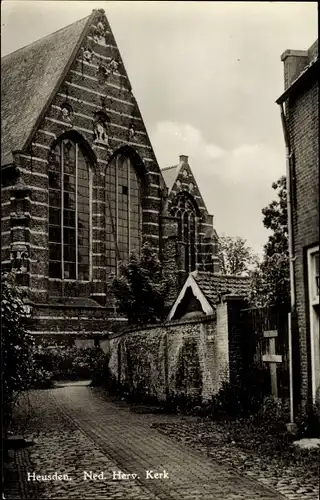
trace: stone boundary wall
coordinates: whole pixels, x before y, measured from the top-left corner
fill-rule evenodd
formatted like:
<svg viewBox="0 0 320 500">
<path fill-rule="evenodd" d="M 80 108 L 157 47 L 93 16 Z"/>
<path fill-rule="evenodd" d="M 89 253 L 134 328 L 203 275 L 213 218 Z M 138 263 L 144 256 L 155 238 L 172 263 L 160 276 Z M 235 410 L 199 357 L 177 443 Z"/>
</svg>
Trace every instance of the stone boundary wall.
<svg viewBox="0 0 320 500">
<path fill-rule="evenodd" d="M 112 374 L 119 383 L 128 385 L 131 389 L 135 389 L 163 401 L 169 396 L 179 395 L 183 394 L 196 400 L 208 401 L 221 387 L 223 381 L 229 378 L 228 368 L 229 358 L 228 325 L 222 318 L 227 315 L 227 303 L 218 304 L 216 315 L 203 318 L 197 318 L 155 325 L 149 325 L 142 328 L 128 330 L 112 335 L 102 347 L 110 356 L 109 367 Z"/>
</svg>

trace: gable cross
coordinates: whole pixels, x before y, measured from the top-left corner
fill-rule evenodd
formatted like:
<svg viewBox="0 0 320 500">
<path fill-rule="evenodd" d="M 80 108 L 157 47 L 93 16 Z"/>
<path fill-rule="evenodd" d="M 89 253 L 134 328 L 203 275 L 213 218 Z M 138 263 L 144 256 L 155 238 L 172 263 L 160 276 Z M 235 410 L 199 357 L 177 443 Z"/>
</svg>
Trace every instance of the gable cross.
<svg viewBox="0 0 320 500">
<path fill-rule="evenodd" d="M 282 355 L 276 354 L 275 344 L 275 340 L 278 335 L 278 330 L 271 330 L 269 331 L 264 331 L 263 334 L 265 338 L 269 339 L 268 352 L 262 356 L 262 362 L 269 363 L 271 382 L 271 393 L 274 398 L 278 398 L 278 391 L 277 368 L 277 363 L 282 363 Z"/>
</svg>

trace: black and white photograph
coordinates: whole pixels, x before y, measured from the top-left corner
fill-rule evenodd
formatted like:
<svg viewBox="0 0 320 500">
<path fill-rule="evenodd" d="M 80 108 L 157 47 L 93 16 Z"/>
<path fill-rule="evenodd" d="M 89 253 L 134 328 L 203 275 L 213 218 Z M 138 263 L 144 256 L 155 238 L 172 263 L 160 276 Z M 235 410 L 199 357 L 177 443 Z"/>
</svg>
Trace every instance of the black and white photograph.
<svg viewBox="0 0 320 500">
<path fill-rule="evenodd" d="M 3 0 L 1 6 L 1 420 L 2 500 L 320 500 L 319 176 L 319 109 L 318 2 L 144 1 Z"/>
</svg>

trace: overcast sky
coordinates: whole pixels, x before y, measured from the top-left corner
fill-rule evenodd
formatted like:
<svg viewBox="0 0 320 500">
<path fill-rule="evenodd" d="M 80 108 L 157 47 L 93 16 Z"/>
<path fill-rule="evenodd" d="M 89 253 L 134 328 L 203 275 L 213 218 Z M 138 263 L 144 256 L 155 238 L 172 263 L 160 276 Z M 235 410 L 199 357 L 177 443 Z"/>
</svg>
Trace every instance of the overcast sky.
<svg viewBox="0 0 320 500">
<path fill-rule="evenodd" d="M 189 161 L 209 211 L 213 214 L 215 227 L 219 234 L 244 237 L 259 254 L 269 234 L 262 226 L 261 209 L 275 197 L 270 184 L 285 173 L 285 156 L 279 109 L 274 100 L 283 92 L 283 64 L 279 58 L 286 49 L 308 49 L 317 38 L 317 2 L 158 2 L 34 1 L 19 1 L 3 0 L 2 5 L 2 56 L 90 14 L 93 8 L 105 9 L 125 65 L 157 158 L 161 168 L 177 163 L 179 154 L 189 155 Z"/>
</svg>

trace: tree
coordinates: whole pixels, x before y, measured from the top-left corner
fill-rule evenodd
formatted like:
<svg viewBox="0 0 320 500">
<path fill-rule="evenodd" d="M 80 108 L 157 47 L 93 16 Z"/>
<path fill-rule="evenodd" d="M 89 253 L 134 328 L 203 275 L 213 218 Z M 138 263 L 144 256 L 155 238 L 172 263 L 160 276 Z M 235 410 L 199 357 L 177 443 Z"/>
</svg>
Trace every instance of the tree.
<svg viewBox="0 0 320 500">
<path fill-rule="evenodd" d="M 252 304 L 258 307 L 269 306 L 273 305 L 278 306 L 288 306 L 290 299 L 289 255 L 288 248 L 287 198 L 286 177 L 282 176 L 279 180 L 273 183 L 272 188 L 277 192 L 277 199 L 273 201 L 266 207 L 262 209 L 263 219 L 263 223 L 266 228 L 273 231 L 264 247 L 264 254 L 262 262 L 258 265 L 256 270 L 252 274 L 252 284 L 249 299 Z"/>
<path fill-rule="evenodd" d="M 218 246 L 218 255 L 222 274 L 235 275 L 243 276 L 248 275 L 252 266 L 256 265 L 258 261 L 258 257 L 254 253 L 252 249 L 248 246 L 245 239 L 240 237 L 220 236 Z"/>
<path fill-rule="evenodd" d="M 265 227 L 273 232 L 269 237 L 267 242 L 264 248 L 266 256 L 272 256 L 276 254 L 284 254 L 288 255 L 288 230 L 287 207 L 287 200 L 286 177 L 282 176 L 280 179 L 272 184 L 272 188 L 277 192 L 278 199 L 273 201 L 266 207 L 262 209 L 263 219 L 263 223 Z"/>
<path fill-rule="evenodd" d="M 34 377 L 35 364 L 33 355 L 34 347 L 34 339 L 27 333 L 26 326 L 26 309 L 23 292 L 15 285 L 15 276 L 12 274 L 1 276 L 1 312 L 2 324 L 1 349 L 2 387 L 3 413 L 5 432 L 9 423 L 13 404 L 16 397 L 20 392 L 29 389 L 32 385 Z"/>
<path fill-rule="evenodd" d="M 155 252 L 149 244 L 144 244 L 141 251 L 141 255 L 137 256 L 134 252 L 130 255 L 128 263 L 121 263 L 119 268 L 120 274 L 112 280 L 112 288 L 118 310 L 127 316 L 129 323 L 136 324 L 152 323 L 163 319 L 165 310 L 165 298 L 169 290 L 170 284 L 170 280 L 163 275 L 162 271 L 162 267 Z"/>
</svg>

